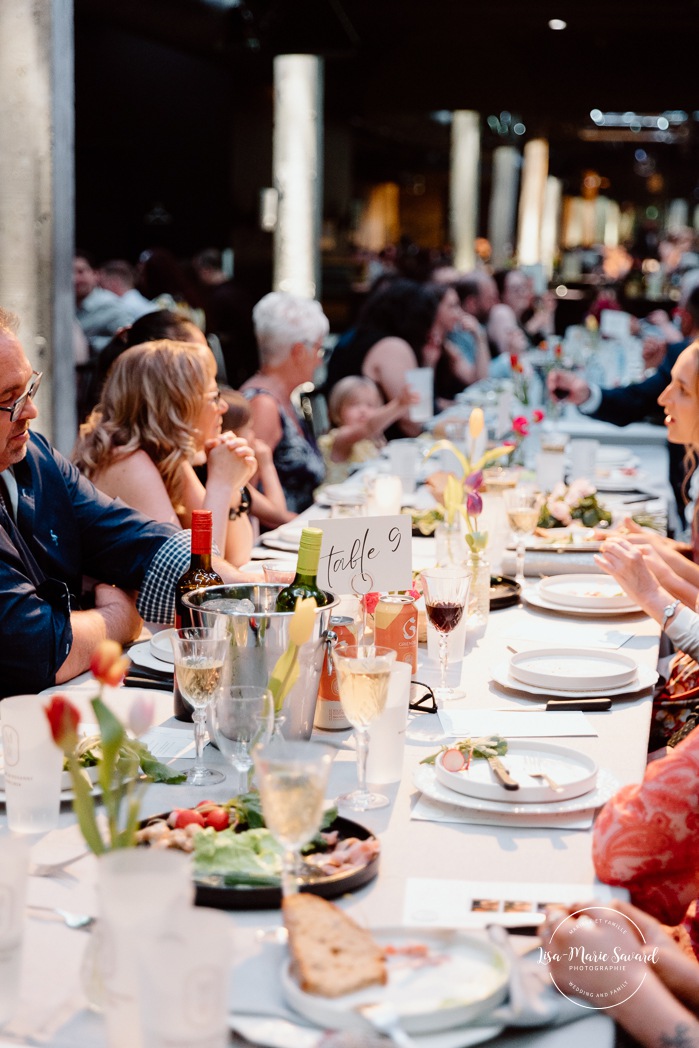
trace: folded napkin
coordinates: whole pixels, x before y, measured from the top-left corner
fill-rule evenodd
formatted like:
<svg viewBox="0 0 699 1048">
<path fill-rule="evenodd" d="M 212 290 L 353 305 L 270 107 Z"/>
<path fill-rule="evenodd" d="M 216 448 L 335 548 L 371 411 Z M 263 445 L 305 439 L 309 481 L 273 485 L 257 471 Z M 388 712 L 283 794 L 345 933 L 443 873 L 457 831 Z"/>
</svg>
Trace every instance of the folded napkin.
<svg viewBox="0 0 699 1048">
<path fill-rule="evenodd" d="M 571 573 L 580 574 L 602 574 L 601 569 L 595 564 L 592 553 L 580 552 L 532 551 L 528 550 L 525 555 L 524 574 L 528 577 L 537 577 Z M 516 556 L 514 552 L 507 551 L 502 558 L 501 574 L 507 576 L 514 576 L 516 569 Z"/>
</svg>

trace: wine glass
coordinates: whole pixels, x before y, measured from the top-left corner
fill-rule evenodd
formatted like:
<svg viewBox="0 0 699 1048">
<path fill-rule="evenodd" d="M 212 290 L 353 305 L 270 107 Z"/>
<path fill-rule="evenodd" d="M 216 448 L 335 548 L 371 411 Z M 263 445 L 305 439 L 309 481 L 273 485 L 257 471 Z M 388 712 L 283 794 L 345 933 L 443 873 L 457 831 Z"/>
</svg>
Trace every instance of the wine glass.
<svg viewBox="0 0 699 1048">
<path fill-rule="evenodd" d="M 518 486 L 503 492 L 504 499 L 508 520 L 516 541 L 516 570 L 515 581 L 521 585 L 525 583 L 524 572 L 524 565 L 526 542 L 527 538 L 532 536 L 537 525 L 543 497 L 541 492 L 533 488 L 525 486 Z"/>
<path fill-rule="evenodd" d="M 211 720 L 214 737 L 220 751 L 241 775 L 247 775 L 254 764 L 250 751 L 255 747 L 269 742 L 274 726 L 274 701 L 270 691 L 261 686 L 231 684 L 220 691 L 212 703 Z"/>
<path fill-rule="evenodd" d="M 226 779 L 221 771 L 205 767 L 203 763 L 203 753 L 207 707 L 212 703 L 224 683 L 224 668 L 229 647 L 229 640 L 226 635 L 221 636 L 218 629 L 209 627 L 192 627 L 173 631 L 171 638 L 174 656 L 174 668 L 176 684 L 183 696 L 193 706 L 194 735 L 196 751 L 194 765 L 186 777 L 187 784 L 195 786 L 211 785 Z"/>
<path fill-rule="evenodd" d="M 438 701 L 444 701 L 458 697 L 462 692 L 447 686 L 446 679 L 448 660 L 448 636 L 459 624 L 467 607 L 471 578 L 470 574 L 453 566 L 431 568 L 421 573 L 427 616 L 437 632 L 439 643 L 440 673 L 440 685 L 435 691 L 435 696 Z"/>
<path fill-rule="evenodd" d="M 358 789 L 341 796 L 337 799 L 357 812 L 388 805 L 389 801 L 384 795 L 368 791 L 366 783 L 366 767 L 369 742 L 368 725 L 378 717 L 386 705 L 391 670 L 396 658 L 396 652 L 389 648 L 372 645 L 343 645 L 333 650 L 333 659 L 337 676 L 340 700 L 343 712 L 356 731 Z"/>
<path fill-rule="evenodd" d="M 321 824 L 325 794 L 333 753 L 331 747 L 308 741 L 288 740 L 276 735 L 267 745 L 254 747 L 253 758 L 264 818 L 267 827 L 283 847 L 282 895 L 287 896 L 299 891 L 298 870 L 300 850 L 318 831 Z"/>
</svg>

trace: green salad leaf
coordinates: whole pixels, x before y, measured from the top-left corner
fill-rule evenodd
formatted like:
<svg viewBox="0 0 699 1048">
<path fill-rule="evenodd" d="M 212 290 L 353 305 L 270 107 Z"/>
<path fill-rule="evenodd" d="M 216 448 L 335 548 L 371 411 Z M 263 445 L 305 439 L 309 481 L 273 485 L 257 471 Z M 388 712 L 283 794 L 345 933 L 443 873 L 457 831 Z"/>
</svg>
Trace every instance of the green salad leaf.
<svg viewBox="0 0 699 1048">
<path fill-rule="evenodd" d="M 437 752 L 423 759 L 420 763 L 434 765 L 439 755 L 451 749 L 456 749 L 462 751 L 468 763 L 472 758 L 488 759 L 495 756 L 501 756 L 507 753 L 508 743 L 504 738 L 498 735 L 492 735 L 484 737 L 468 738 L 442 746 Z"/>
</svg>

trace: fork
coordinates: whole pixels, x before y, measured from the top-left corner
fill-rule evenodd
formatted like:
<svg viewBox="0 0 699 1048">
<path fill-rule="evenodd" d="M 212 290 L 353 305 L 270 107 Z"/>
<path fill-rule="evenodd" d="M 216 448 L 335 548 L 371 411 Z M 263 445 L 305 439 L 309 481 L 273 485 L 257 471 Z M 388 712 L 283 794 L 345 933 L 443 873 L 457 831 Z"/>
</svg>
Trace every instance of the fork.
<svg viewBox="0 0 699 1048">
<path fill-rule="evenodd" d="M 563 791 L 563 787 L 559 784 L 545 772 L 542 769 L 540 761 L 536 758 L 532 757 L 525 757 L 525 770 L 527 775 L 531 778 L 537 778 L 545 780 L 549 788 L 554 792 L 559 793 Z"/>
<path fill-rule="evenodd" d="M 402 1028 L 398 1013 L 392 1005 L 385 1003 L 376 1003 L 372 1004 L 361 1005 L 356 1009 L 367 1021 L 373 1029 L 389 1038 L 393 1043 L 401 1048 L 417 1048 L 416 1043 Z"/>
<path fill-rule="evenodd" d="M 59 917 L 68 928 L 77 930 L 90 928 L 95 923 L 96 918 L 90 915 L 77 913 L 71 911 L 67 911 L 61 908 L 29 904 L 27 908 L 31 911 L 39 911 Z"/>
</svg>

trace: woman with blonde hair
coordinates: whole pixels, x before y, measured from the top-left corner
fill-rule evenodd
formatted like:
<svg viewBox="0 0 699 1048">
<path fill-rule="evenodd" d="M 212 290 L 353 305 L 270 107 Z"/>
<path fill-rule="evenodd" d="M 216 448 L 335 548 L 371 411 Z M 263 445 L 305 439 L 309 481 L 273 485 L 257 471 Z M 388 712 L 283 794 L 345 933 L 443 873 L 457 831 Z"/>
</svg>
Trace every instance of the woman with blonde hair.
<svg viewBox="0 0 699 1048">
<path fill-rule="evenodd" d="M 247 515 L 250 500 L 245 486 L 257 468 L 254 452 L 245 440 L 221 431 L 221 421 L 227 407 L 216 385 L 216 363 L 208 348 L 188 343 L 160 340 L 133 347 L 117 358 L 107 376 L 99 404 L 81 427 L 73 458 L 81 471 L 104 493 L 120 499 L 157 521 L 167 521 L 188 529 L 193 509 L 212 509 L 214 541 L 227 559 L 215 566 L 226 582 L 242 577 L 234 568 L 248 561 L 252 544 L 252 530 Z M 193 466 L 207 463 L 206 487 L 199 481 Z"/>
</svg>

